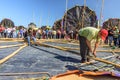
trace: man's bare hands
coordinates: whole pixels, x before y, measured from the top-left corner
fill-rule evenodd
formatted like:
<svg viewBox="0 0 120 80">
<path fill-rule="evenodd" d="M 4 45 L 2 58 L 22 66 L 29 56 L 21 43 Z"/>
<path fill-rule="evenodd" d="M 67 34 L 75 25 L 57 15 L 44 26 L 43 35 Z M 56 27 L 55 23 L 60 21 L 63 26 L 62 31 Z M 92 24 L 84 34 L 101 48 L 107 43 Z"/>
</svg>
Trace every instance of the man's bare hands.
<svg viewBox="0 0 120 80">
<path fill-rule="evenodd" d="M 96 51 L 93 52 L 94 57 L 98 57 L 96 55 Z"/>
</svg>

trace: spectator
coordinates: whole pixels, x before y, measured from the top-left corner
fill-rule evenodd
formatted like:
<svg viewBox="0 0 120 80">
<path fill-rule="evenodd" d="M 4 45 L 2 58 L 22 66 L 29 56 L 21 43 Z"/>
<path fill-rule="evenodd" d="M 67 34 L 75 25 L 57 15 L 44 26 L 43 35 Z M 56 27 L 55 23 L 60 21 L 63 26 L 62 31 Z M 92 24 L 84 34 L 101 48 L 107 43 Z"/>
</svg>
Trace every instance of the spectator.
<svg viewBox="0 0 120 80">
<path fill-rule="evenodd" d="M 119 31 L 118 41 L 119 43 L 119 49 L 120 47 L 120 29 Z"/>
<path fill-rule="evenodd" d="M 109 31 L 108 29 L 108 36 L 109 46 L 112 47 L 113 37 L 113 33 L 114 35 L 113 30 L 114 29 L 110 29 Z"/>
<path fill-rule="evenodd" d="M 117 27 L 115 27 L 117 26 L 113 27 L 113 36 L 114 46 L 117 46 L 118 42 L 117 44 L 118 38 L 119 31 Z"/>
</svg>

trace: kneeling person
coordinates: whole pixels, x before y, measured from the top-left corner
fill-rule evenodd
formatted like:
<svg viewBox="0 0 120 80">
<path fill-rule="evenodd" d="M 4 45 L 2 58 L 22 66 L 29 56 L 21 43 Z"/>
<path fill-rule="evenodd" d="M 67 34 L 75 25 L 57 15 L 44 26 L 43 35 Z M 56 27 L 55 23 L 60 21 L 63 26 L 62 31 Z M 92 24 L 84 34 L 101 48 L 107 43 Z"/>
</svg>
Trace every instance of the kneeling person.
<svg viewBox="0 0 120 80">
<path fill-rule="evenodd" d="M 31 45 L 30 40 L 32 39 L 35 45 L 37 46 L 36 42 L 36 38 L 34 34 L 33 36 L 33 32 L 32 28 L 29 28 L 26 34 L 27 34 L 27 38 L 28 46 L 30 46 Z"/>
</svg>

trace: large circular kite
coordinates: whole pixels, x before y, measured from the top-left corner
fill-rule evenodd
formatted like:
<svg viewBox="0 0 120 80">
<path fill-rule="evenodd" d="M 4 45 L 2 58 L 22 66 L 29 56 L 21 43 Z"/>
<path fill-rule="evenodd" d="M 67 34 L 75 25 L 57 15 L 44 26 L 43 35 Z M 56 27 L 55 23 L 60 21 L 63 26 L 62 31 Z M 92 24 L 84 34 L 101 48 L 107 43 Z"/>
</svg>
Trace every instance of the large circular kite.
<svg viewBox="0 0 120 80">
<path fill-rule="evenodd" d="M 106 28 L 110 29 L 115 26 L 119 27 L 117 28 L 120 29 L 120 19 L 116 18 L 111 18 L 109 19 L 103 23 L 103 28 L 105 28 L 106 30 Z"/>
<path fill-rule="evenodd" d="M 10 27 L 14 27 L 14 22 L 11 20 L 6 18 L 1 21 L 1 25 L 2 25 L 7 28 Z"/>
<path fill-rule="evenodd" d="M 89 26 L 96 27 L 97 23 L 96 25 L 97 19 L 97 17 L 94 11 L 93 11 L 86 6 L 76 6 L 68 10 L 65 14 L 63 18 L 63 23 L 64 27 L 63 25 L 64 29 L 65 29 L 69 31 L 69 29 L 73 28 L 72 29 L 74 30 L 77 29 L 81 29 L 81 28 Z"/>
</svg>

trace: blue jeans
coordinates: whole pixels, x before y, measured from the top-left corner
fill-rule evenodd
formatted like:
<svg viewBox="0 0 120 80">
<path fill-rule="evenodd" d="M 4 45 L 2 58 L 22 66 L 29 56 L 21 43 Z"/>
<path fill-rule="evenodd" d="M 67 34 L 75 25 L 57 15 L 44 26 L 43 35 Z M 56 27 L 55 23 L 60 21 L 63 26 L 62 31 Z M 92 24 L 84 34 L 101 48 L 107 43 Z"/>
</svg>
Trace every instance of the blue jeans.
<svg viewBox="0 0 120 80">
<path fill-rule="evenodd" d="M 119 46 L 120 48 L 120 33 L 118 37 Z"/>
<path fill-rule="evenodd" d="M 118 42 L 117 43 L 118 39 L 119 38 L 113 38 L 114 42 L 114 46 L 117 46 Z"/>
<path fill-rule="evenodd" d="M 35 42 L 34 43 L 36 42 L 36 38 L 34 37 L 27 36 L 28 45 L 31 45 L 30 41 L 31 39 Z"/>
<path fill-rule="evenodd" d="M 108 36 L 109 44 L 111 46 L 113 40 L 113 36 Z"/>
</svg>

